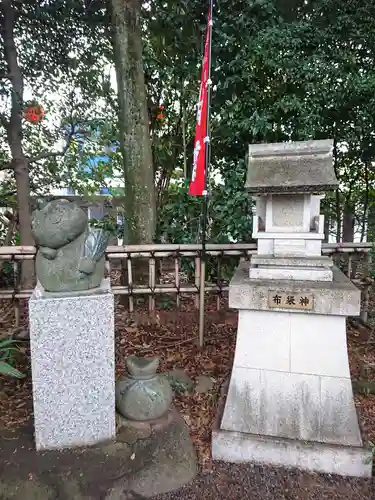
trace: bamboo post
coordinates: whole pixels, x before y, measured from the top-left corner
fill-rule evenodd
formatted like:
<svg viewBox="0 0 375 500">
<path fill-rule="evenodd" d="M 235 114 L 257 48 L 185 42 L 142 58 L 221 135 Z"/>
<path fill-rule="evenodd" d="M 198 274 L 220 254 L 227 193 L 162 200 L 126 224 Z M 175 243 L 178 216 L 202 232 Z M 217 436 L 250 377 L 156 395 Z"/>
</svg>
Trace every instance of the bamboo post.
<svg viewBox="0 0 375 500">
<path fill-rule="evenodd" d="M 363 287 L 362 297 L 362 301 L 360 313 L 360 317 L 361 321 L 365 324 L 367 324 L 368 320 L 369 297 L 370 295 L 369 291 L 370 289 L 370 285 L 366 283 Z"/>
<path fill-rule="evenodd" d="M 202 348 L 204 344 L 204 320 L 205 310 L 204 306 L 205 298 L 205 282 L 206 260 L 204 259 L 201 260 L 201 265 L 200 269 L 201 269 L 200 279 L 199 300 L 199 346 Z"/>
<path fill-rule="evenodd" d="M 198 255 L 195 260 L 195 284 L 198 290 L 200 290 L 200 286 L 201 282 L 200 278 L 201 272 L 201 267 L 200 258 Z M 200 299 L 199 295 L 195 295 L 195 307 L 198 309 L 200 305 Z"/>
<path fill-rule="evenodd" d="M 20 325 L 20 303 L 19 299 L 14 298 L 14 308 L 15 324 L 15 328 L 18 328 Z"/>
<path fill-rule="evenodd" d="M 368 282 L 371 277 L 371 273 L 372 257 L 371 252 L 365 253 L 365 265 L 364 267 L 365 275 L 363 276 L 365 284 L 363 288 L 362 303 L 361 305 L 360 318 L 363 323 L 366 324 L 368 323 L 368 314 L 370 299 L 370 295 L 371 283 Z"/>
<path fill-rule="evenodd" d="M 129 293 L 131 289 L 132 290 L 133 285 L 132 270 L 132 262 L 130 256 L 128 256 L 127 260 L 128 280 Z M 129 312 L 134 312 L 134 299 L 132 294 L 130 292 L 129 294 Z"/>
<path fill-rule="evenodd" d="M 107 274 L 110 279 L 111 276 L 111 262 L 106 255 L 105 266 L 105 267 Z"/>
<path fill-rule="evenodd" d="M 347 275 L 349 279 L 351 279 L 352 269 L 352 258 L 353 254 L 351 252 L 348 257 L 348 264 Z M 355 279 L 355 276 L 354 277 Z"/>
<path fill-rule="evenodd" d="M 178 309 L 180 306 L 180 296 L 179 292 L 180 286 L 180 279 L 179 264 L 179 260 L 177 256 L 175 259 L 175 284 L 176 288 L 178 291 L 176 297 L 176 305 Z"/>
<path fill-rule="evenodd" d="M 17 329 L 20 325 L 20 302 L 18 298 L 15 297 L 13 298 L 14 304 L 15 328 L 16 327 Z M 13 261 L 13 265 L 14 281 L 14 290 L 16 294 L 19 290 L 19 262 L 15 261 Z"/>
<path fill-rule="evenodd" d="M 218 257 L 217 266 L 217 284 L 219 288 L 219 290 L 217 296 L 217 308 L 218 312 L 220 310 L 221 294 L 220 286 L 221 284 L 221 256 L 219 253 Z"/>
<path fill-rule="evenodd" d="M 149 286 L 152 292 L 151 296 L 149 298 L 149 311 L 154 313 L 155 309 L 155 300 L 154 293 L 156 282 L 156 261 L 154 257 L 149 258 Z"/>
</svg>

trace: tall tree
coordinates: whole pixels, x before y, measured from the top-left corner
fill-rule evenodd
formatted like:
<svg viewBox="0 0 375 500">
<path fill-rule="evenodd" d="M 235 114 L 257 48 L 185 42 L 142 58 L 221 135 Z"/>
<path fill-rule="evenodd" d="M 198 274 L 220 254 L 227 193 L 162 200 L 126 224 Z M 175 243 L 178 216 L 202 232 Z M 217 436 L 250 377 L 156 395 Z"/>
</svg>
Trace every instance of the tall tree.
<svg viewBox="0 0 375 500">
<path fill-rule="evenodd" d="M 11 173 L 8 179 L 14 177 L 17 202 L 18 226 L 21 245 L 33 245 L 31 228 L 30 193 L 36 194 L 42 185 L 48 189 L 57 184 L 62 177 L 61 161 L 68 149 L 73 134 L 66 132 L 74 129 L 75 125 L 81 121 L 85 114 L 90 116 L 90 103 L 104 96 L 104 87 L 109 86 L 103 77 L 103 60 L 108 58 L 108 47 L 105 43 L 105 8 L 89 10 L 84 1 L 62 0 L 58 2 L 36 2 L 32 0 L 5 0 L 0 3 L 0 35 L 3 48 L 0 58 L 0 90 L 2 98 L 0 113 L 0 126 L 6 133 L 0 144 L 0 169 Z M 24 100 L 26 87 L 34 98 L 49 103 L 49 122 L 31 125 L 23 119 L 26 104 Z M 31 266 L 23 265 L 23 284 L 30 284 L 33 275 Z M 97 38 L 101 33 L 103 40 Z"/>
<path fill-rule="evenodd" d="M 2 13 L 0 29 L 3 41 L 4 53 L 4 57 L 7 73 L 3 76 L 9 80 L 11 85 L 11 107 L 9 119 L 2 115 L 2 123 L 7 133 L 8 142 L 12 157 L 11 166 L 14 172 L 16 182 L 18 211 L 20 234 L 20 241 L 21 245 L 33 245 L 33 240 L 31 229 L 30 200 L 29 169 L 29 164 L 28 159 L 24 153 L 22 141 L 22 122 L 24 83 L 22 71 L 19 64 L 15 38 L 16 11 L 13 7 L 12 0 L 3 0 L 1 5 Z M 23 276 L 26 281 L 30 276 Z"/>
<path fill-rule="evenodd" d="M 127 230 L 127 240 L 129 244 L 151 243 L 154 237 L 156 220 L 155 205 L 154 172 L 152 162 L 152 154 L 149 130 L 146 90 L 143 64 L 141 14 L 142 0 L 111 0 L 114 50 L 118 92 L 120 141 L 123 158 L 123 167 L 125 186 L 125 214 Z"/>
</svg>

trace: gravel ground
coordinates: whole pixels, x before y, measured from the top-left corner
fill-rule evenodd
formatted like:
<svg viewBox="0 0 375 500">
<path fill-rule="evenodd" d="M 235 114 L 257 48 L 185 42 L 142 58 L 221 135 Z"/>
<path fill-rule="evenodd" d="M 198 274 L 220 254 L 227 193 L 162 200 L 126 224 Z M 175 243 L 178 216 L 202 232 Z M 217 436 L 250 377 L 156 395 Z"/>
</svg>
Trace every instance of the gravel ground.
<svg viewBox="0 0 375 500">
<path fill-rule="evenodd" d="M 375 481 L 371 479 L 360 479 L 304 473 L 296 470 L 277 469 L 248 465 L 238 465 L 216 462 L 211 471 L 199 474 L 192 485 L 186 487 L 176 492 L 155 497 L 155 500 L 266 500 L 375 500 Z"/>
</svg>

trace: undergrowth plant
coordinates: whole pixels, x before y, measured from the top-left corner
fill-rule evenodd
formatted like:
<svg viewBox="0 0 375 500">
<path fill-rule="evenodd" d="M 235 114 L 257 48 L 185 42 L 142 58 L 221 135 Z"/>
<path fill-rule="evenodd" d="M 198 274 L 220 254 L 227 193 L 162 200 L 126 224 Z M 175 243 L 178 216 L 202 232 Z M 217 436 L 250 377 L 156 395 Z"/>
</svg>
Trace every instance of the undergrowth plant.
<svg viewBox="0 0 375 500">
<path fill-rule="evenodd" d="M 12 339 L 4 339 L 0 341 L 0 374 L 3 375 L 18 378 L 20 379 L 25 377 L 25 375 L 17 369 L 14 366 L 16 355 L 19 351 L 18 342 Z"/>
</svg>

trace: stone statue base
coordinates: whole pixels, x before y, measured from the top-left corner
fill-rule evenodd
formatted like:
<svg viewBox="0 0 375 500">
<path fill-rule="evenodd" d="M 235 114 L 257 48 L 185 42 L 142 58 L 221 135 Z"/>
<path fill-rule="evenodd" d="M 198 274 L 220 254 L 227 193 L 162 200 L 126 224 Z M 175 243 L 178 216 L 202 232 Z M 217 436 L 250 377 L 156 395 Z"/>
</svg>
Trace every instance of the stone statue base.
<svg viewBox="0 0 375 500">
<path fill-rule="evenodd" d="M 214 460 L 254 462 L 277 466 L 292 467 L 318 472 L 366 477 L 371 475 L 371 451 L 362 438 L 353 396 L 349 367 L 346 336 L 346 316 L 359 314 L 360 308 L 360 292 L 341 271 L 333 267 L 333 282 L 322 282 L 283 280 L 257 280 L 249 278 L 248 263 L 239 266 L 230 284 L 229 305 L 239 310 L 236 348 L 231 377 L 221 418 L 212 435 L 212 455 Z"/>
<path fill-rule="evenodd" d="M 35 431 L 36 450 L 49 449 L 58 449 L 91 445 L 114 438 L 116 430 L 115 419 L 115 366 L 114 343 L 114 298 L 111 292 L 109 280 L 104 279 L 101 284 L 100 288 L 85 294 L 47 294 L 39 283 L 29 301 L 29 315 Z"/>
<path fill-rule="evenodd" d="M 181 415 L 172 406 L 166 414 L 159 418 L 143 422 L 127 420 L 118 414 L 117 419 L 118 428 L 117 435 L 117 444 L 126 443 L 131 451 L 131 463 L 123 467 L 124 472 L 118 481 L 114 483 L 108 499 L 127 498 L 131 499 L 140 498 L 145 499 L 177 490 L 193 480 L 197 472 L 197 460 L 195 448 L 189 433 L 189 429 Z M 129 497 L 124 492 L 133 492 Z"/>
<path fill-rule="evenodd" d="M 222 419 L 226 401 L 226 393 L 229 384 L 229 380 L 223 388 L 219 402 L 217 416 L 213 424 L 212 433 L 212 454 L 213 460 L 235 463 L 250 463 L 270 466 L 305 470 L 315 473 L 324 473 L 366 478 L 372 476 L 372 452 L 370 446 L 357 446 L 339 445 L 290 439 L 278 436 L 266 436 L 237 431 L 227 431 L 222 429 Z"/>
<path fill-rule="evenodd" d="M 103 294 L 107 293 L 107 288 L 105 285 L 103 288 L 103 281 L 99 287 L 91 288 L 86 290 L 78 291 L 55 292 L 51 292 L 44 289 L 40 282 L 38 282 L 34 290 L 34 296 L 36 299 L 45 298 L 58 298 L 63 299 L 61 298 L 77 297 L 97 295 Z"/>
</svg>

